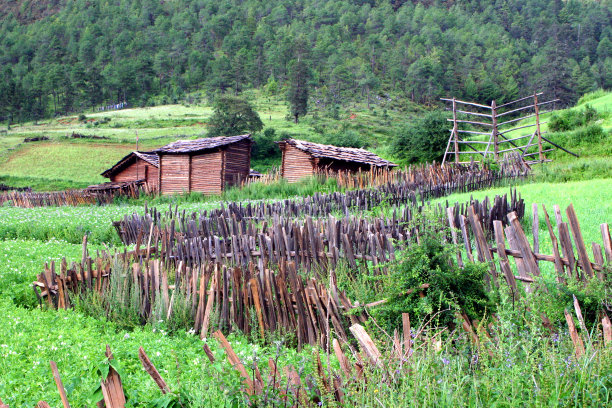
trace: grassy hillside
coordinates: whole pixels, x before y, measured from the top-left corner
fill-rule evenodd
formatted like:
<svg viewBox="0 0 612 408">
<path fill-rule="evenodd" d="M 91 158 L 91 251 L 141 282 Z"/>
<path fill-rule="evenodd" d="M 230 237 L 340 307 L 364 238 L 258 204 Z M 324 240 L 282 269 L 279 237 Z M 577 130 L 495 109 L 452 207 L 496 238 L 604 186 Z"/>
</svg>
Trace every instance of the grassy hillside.
<svg viewBox="0 0 612 408">
<path fill-rule="evenodd" d="M 139 138 L 139 150 L 149 150 L 179 139 L 205 137 L 208 130 L 207 123 L 213 112 L 210 105 L 164 105 L 160 106 L 100 112 L 87 112 L 77 115 L 14 126 L 4 135 L 0 135 L 0 182 L 16 186 L 30 186 L 40 190 L 52 190 L 72 187 L 77 188 L 105 181 L 99 174 L 136 147 L 136 134 Z M 370 109 L 364 104 L 351 104 L 342 108 L 332 115 L 316 108 L 296 125 L 289 117 L 286 101 L 277 97 L 267 97 L 257 92 L 248 92 L 244 95 L 255 106 L 266 128 L 275 128 L 277 138 L 288 136 L 326 143 L 333 143 L 335 136 L 349 132 L 357 138 L 361 146 L 365 146 L 387 158 L 392 158 L 387 147 L 394 133 L 394 128 L 422 109 L 417 104 L 402 107 L 411 113 L 406 114 L 389 107 L 387 101 L 371 105 Z M 253 162 L 252 166 L 260 171 L 280 162 L 276 161 Z M 45 137 L 50 141 L 24 143 L 24 138 Z M 72 139 L 72 133 L 97 137 L 93 139 Z"/>
</svg>

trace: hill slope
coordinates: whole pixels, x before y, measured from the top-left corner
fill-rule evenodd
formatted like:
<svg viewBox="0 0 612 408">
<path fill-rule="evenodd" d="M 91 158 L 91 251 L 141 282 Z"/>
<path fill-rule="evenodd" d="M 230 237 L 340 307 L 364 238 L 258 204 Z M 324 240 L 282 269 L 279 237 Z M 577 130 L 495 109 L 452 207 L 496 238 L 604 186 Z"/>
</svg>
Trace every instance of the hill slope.
<svg viewBox="0 0 612 408">
<path fill-rule="evenodd" d="M 392 97 L 402 109 L 406 99 L 431 104 L 439 97 L 450 95 L 480 101 L 495 99 L 500 102 L 541 88 L 568 104 L 574 103 L 578 95 L 599 88 L 612 88 L 612 2 L 543 0 L 510 0 L 496 3 L 477 1 L 376 1 L 310 0 L 299 2 L 249 0 L 237 2 L 210 0 L 131 0 L 108 2 L 46 0 L 37 2 L 2 2 L 5 15 L 0 22 L 0 120 L 17 121 L 71 112 L 125 100 L 133 106 L 174 103 L 189 97 L 193 103 L 221 92 L 267 87 L 271 92 L 283 93 L 298 59 L 308 64 L 312 106 L 329 109 L 352 100 L 370 101 Z M 191 90 L 206 88 L 206 94 L 187 95 Z"/>
</svg>

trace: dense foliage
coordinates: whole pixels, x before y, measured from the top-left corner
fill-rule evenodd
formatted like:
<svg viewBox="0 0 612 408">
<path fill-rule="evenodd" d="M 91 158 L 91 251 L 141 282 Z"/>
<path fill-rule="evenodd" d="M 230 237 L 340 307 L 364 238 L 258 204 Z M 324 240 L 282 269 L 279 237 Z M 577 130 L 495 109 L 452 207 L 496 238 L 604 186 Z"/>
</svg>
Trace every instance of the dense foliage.
<svg viewBox="0 0 612 408">
<path fill-rule="evenodd" d="M 456 313 L 464 312 L 472 319 L 479 319 L 492 310 L 494 306 L 485 287 L 486 266 L 481 264 L 468 264 L 461 270 L 452 260 L 453 248 L 444 243 L 444 232 L 432 230 L 424 231 L 419 244 L 410 246 L 388 275 L 378 276 L 372 279 L 383 284 L 377 289 L 378 293 L 383 293 L 390 299 L 387 303 L 374 309 L 372 314 L 380 324 L 390 332 L 401 325 L 402 313 L 409 313 L 413 319 L 421 320 L 439 313 L 437 321 L 447 323 L 453 321 Z M 425 289 L 418 289 L 425 285 L 429 286 Z"/>
<path fill-rule="evenodd" d="M 206 89 L 213 93 L 266 87 L 269 92 L 286 92 L 298 58 L 309 71 L 310 103 L 324 108 L 351 100 L 388 98 L 430 103 L 447 94 L 482 101 L 496 99 L 499 103 L 536 89 L 547 90 L 567 104 L 574 102 L 578 95 L 598 88 L 612 88 L 612 4 L 607 1 L 516 0 L 489 2 L 471 1 L 345 1 L 337 0 L 290 2 L 277 0 L 236 2 L 205 0 L 182 0 L 162 2 L 153 0 L 91 1 L 48 0 L 44 1 L 1 2 L 0 11 L 0 120 L 26 120 L 126 101 L 131 106 L 180 101 L 192 90 Z"/>
<path fill-rule="evenodd" d="M 246 132 L 250 133 L 262 130 L 263 124 L 258 114 L 249 102 L 239 98 L 224 95 L 218 98 L 214 107 L 214 113 L 209 122 L 210 128 L 208 134 L 210 136 L 229 136 L 242 134 Z"/>
<path fill-rule="evenodd" d="M 447 115 L 441 111 L 432 111 L 408 123 L 400 129 L 391 147 L 392 153 L 406 163 L 429 162 L 442 160 L 449 136 L 449 125 L 447 119 Z"/>
</svg>

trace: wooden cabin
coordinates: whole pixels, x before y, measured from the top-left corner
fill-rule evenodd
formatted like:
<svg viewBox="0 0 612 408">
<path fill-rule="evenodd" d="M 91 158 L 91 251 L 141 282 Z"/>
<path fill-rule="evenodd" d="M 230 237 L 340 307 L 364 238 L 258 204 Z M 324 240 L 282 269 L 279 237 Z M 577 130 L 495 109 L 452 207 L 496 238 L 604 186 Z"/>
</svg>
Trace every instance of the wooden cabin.
<svg viewBox="0 0 612 408">
<path fill-rule="evenodd" d="M 158 186 L 161 194 L 170 194 L 186 192 L 199 192 L 207 194 L 219 194 L 228 186 L 239 185 L 249 176 L 252 139 L 250 134 L 236 136 L 204 138 L 195 140 L 180 140 L 169 144 L 153 151 L 159 158 Z"/>
<path fill-rule="evenodd" d="M 101 175 L 110 179 L 111 183 L 117 183 L 134 182 L 142 180 L 150 190 L 157 190 L 159 177 L 158 173 L 159 161 L 157 154 L 146 152 L 133 151 L 118 162 L 112 167 L 104 171 Z"/>
<path fill-rule="evenodd" d="M 355 172 L 360 170 L 367 171 L 374 167 L 394 167 L 398 165 L 381 158 L 375 154 L 363 149 L 332 146 L 293 139 L 287 139 L 277 143 L 282 152 L 281 175 L 290 182 L 296 182 L 303 178 L 311 176 L 320 171 L 338 172 L 343 171 Z"/>
</svg>

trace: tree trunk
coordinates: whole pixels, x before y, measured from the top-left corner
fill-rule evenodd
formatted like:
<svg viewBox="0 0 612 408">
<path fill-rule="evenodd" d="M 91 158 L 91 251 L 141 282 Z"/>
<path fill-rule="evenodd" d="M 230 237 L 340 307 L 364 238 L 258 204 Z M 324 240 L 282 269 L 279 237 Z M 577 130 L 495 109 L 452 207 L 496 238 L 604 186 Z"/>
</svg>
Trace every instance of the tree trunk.
<svg viewBox="0 0 612 408">
<path fill-rule="evenodd" d="M 294 115 L 294 120 L 295 124 L 298 124 L 298 119 L 299 115 L 297 114 Z"/>
</svg>

